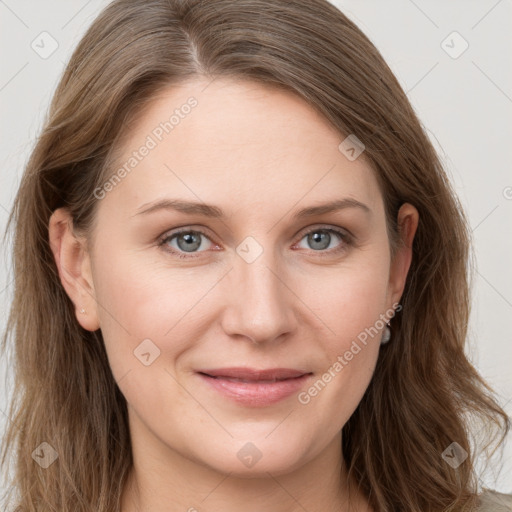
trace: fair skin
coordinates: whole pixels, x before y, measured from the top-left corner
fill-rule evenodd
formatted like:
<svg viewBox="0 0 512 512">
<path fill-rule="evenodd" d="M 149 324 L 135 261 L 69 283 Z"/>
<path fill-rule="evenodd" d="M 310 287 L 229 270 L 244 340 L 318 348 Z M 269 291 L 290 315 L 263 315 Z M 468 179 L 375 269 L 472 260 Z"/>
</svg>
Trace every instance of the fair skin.
<svg viewBox="0 0 512 512">
<path fill-rule="evenodd" d="M 298 96 L 250 82 L 216 79 L 205 89 L 208 81 L 195 79 L 160 93 L 131 127 L 121 150 L 120 167 L 172 111 L 194 96 L 199 103 L 99 202 L 92 246 L 73 233 L 66 209 L 56 209 L 49 223 L 50 241 L 62 284 L 75 305 L 77 320 L 85 330 L 101 329 L 113 375 L 127 401 L 134 462 L 122 499 L 122 512 L 218 511 L 372 511 L 363 495 L 346 482 L 346 470 L 340 448 L 342 428 L 356 408 L 370 382 L 379 355 L 381 332 L 373 338 L 307 403 L 300 403 L 297 392 L 276 402 L 259 406 L 237 402 L 214 389 L 197 373 L 197 369 L 235 367 L 303 369 L 309 375 L 300 391 L 306 391 L 348 350 L 361 332 L 400 301 L 411 260 L 411 247 L 419 216 L 413 205 L 404 204 L 397 215 L 404 244 L 391 258 L 382 195 L 364 153 L 352 162 L 337 148 L 344 138 Z M 166 197 L 217 205 L 226 215 L 218 218 L 167 209 L 136 215 L 141 206 Z M 352 201 L 337 211 L 294 219 L 294 214 L 304 208 L 346 198 Z M 177 228 L 203 231 L 189 253 L 186 237 L 175 236 L 159 246 L 158 241 Z M 263 249 L 259 257 L 249 263 L 236 249 L 249 236 Z M 147 366 L 133 353 L 146 338 L 146 353 L 158 346 L 159 356 Z M 243 449 L 262 455 L 254 465 L 243 464 L 238 452 Z M 309 230 L 327 238 L 328 244 L 307 236 Z M 331 228 L 350 234 L 348 239 L 324 230 Z"/>
</svg>

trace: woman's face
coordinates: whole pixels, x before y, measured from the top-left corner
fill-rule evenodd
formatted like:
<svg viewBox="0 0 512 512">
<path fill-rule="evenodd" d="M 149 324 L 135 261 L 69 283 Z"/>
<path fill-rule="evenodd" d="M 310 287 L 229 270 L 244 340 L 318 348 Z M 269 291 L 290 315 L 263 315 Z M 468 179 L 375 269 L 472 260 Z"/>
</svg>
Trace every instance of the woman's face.
<svg viewBox="0 0 512 512">
<path fill-rule="evenodd" d="M 118 176 L 98 192 L 97 223 L 93 231 L 94 244 L 85 255 L 79 282 L 86 283 L 70 293 L 78 309 L 84 306 L 86 314 L 76 313 L 85 329 L 101 328 L 113 374 L 128 403 L 132 440 L 163 459 L 175 454 L 223 472 L 244 475 L 268 472 L 276 474 L 301 466 L 340 440 L 340 430 L 354 412 L 370 382 L 379 352 L 383 321 L 390 318 L 393 305 L 399 302 L 410 260 L 410 249 L 404 246 L 391 261 L 383 200 L 373 173 L 357 145 L 350 152 L 349 141 L 339 148 L 344 138 L 299 97 L 254 83 L 217 79 L 210 83 L 194 80 L 160 94 L 130 129 L 113 172 Z M 415 208 L 406 204 L 398 217 L 409 246 L 417 223 Z M 282 369 L 273 374 L 243 373 L 247 371 Z M 338 201 L 338 209 L 317 208 Z M 284 381 L 269 383 L 273 376 Z"/>
</svg>

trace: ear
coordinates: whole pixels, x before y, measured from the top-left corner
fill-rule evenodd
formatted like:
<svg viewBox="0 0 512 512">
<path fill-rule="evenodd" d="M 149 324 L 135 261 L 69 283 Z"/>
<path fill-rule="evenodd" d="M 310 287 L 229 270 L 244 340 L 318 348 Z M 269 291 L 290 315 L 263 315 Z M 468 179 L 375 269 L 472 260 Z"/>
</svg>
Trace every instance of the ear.
<svg viewBox="0 0 512 512">
<path fill-rule="evenodd" d="M 400 208 L 397 217 L 397 222 L 400 240 L 399 244 L 391 263 L 388 292 L 389 307 L 400 301 L 405 285 L 407 276 L 412 259 L 412 246 L 419 220 L 419 214 L 416 208 L 412 205 L 408 203 L 404 203 Z"/>
<path fill-rule="evenodd" d="M 49 223 L 49 240 L 59 274 L 60 280 L 66 292 L 75 306 L 75 313 L 78 321 L 83 328 L 90 331 L 95 331 L 100 327 L 98 319 L 97 307 L 91 270 L 90 258 L 84 239 L 76 237 L 73 231 L 73 222 L 68 210 L 64 208 L 59 208 L 51 215 Z M 79 312 L 83 309 L 85 313 Z"/>
</svg>

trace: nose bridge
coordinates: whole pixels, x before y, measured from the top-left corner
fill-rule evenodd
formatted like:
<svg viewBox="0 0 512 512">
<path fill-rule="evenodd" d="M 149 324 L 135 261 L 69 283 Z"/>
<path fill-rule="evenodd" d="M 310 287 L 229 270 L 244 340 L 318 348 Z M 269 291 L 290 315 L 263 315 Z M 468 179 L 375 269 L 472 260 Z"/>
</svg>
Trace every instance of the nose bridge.
<svg viewBox="0 0 512 512">
<path fill-rule="evenodd" d="M 233 269 L 230 273 L 229 288 L 229 306 L 225 312 L 224 327 L 226 333 L 246 336 L 256 342 L 270 341 L 283 334 L 290 331 L 293 327 L 293 305 L 291 301 L 293 296 L 286 284 L 286 274 L 271 247 L 265 248 L 252 237 L 248 237 L 236 248 L 237 254 L 234 260 Z"/>
</svg>

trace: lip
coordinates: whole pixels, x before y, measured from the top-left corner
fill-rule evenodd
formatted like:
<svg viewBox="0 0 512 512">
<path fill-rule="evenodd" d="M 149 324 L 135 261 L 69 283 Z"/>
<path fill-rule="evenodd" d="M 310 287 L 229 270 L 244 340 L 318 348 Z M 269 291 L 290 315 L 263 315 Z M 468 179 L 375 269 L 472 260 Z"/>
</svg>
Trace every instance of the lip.
<svg viewBox="0 0 512 512">
<path fill-rule="evenodd" d="M 264 407 L 278 402 L 299 391 L 313 373 L 301 370 L 286 368 L 277 368 L 260 370 L 251 368 L 232 367 L 230 368 L 197 370 L 197 374 L 207 385 L 228 398 L 242 405 L 254 407 Z"/>
</svg>

